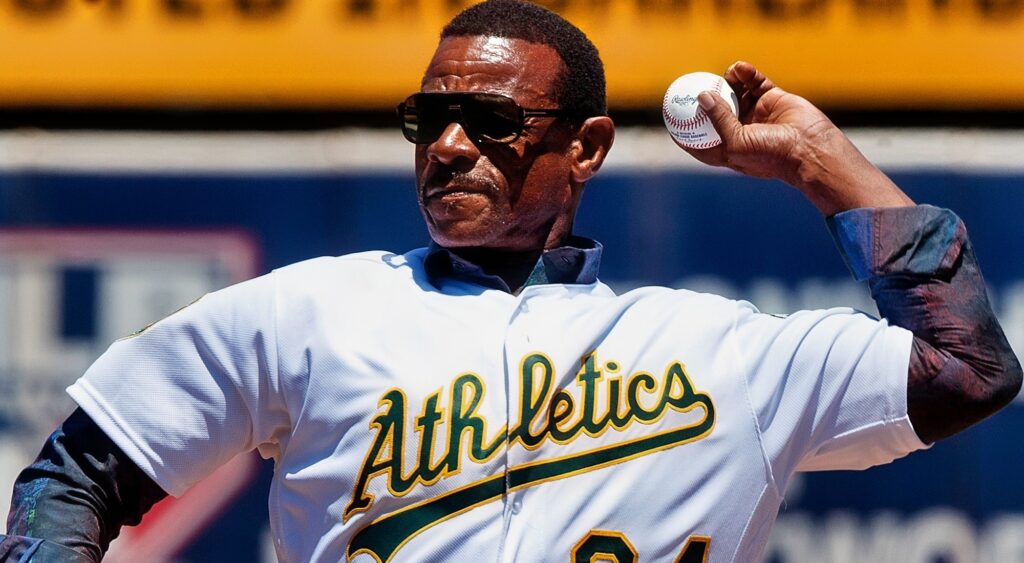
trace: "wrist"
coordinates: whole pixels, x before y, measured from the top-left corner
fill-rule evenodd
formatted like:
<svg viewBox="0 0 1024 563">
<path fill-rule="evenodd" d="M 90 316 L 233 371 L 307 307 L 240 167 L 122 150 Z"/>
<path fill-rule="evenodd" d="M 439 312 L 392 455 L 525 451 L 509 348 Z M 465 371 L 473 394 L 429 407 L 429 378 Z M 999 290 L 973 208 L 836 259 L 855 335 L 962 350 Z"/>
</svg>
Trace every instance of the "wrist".
<svg viewBox="0 0 1024 563">
<path fill-rule="evenodd" d="M 844 211 L 859 208 L 903 207 L 916 205 L 890 178 L 868 160 L 839 129 L 832 126 L 830 131 L 816 135 L 804 142 L 799 153 L 795 185 L 825 218 Z"/>
</svg>

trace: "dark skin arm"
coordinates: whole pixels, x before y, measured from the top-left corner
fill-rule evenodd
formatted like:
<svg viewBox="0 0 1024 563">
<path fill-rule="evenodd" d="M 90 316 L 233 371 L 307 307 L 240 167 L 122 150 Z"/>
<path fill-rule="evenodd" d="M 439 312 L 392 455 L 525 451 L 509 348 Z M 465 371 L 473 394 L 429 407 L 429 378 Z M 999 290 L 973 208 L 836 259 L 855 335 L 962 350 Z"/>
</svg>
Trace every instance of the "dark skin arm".
<svg viewBox="0 0 1024 563">
<path fill-rule="evenodd" d="M 915 335 L 908 373 L 908 412 L 917 434 L 926 444 L 947 437 L 989 416 L 1010 402 L 1020 389 L 1022 376 L 1020 365 L 1009 346 L 988 301 L 983 280 L 961 224 L 946 257 L 948 265 L 927 275 L 880 266 L 871 273 L 870 285 L 881 314 L 893 324 L 909 329 Z M 697 97 L 722 139 L 722 145 L 707 150 L 683 149 L 705 164 L 726 167 L 754 177 L 779 179 L 798 189 L 826 217 L 855 208 L 897 208 L 915 205 L 884 173 L 868 161 L 852 143 L 821 111 L 803 98 L 784 91 L 748 62 L 737 62 L 723 75 L 739 97 L 739 116 L 734 115 L 721 97 L 705 91 Z M 885 249 L 886 238 L 909 232 L 904 224 L 879 225 L 878 246 Z"/>
</svg>

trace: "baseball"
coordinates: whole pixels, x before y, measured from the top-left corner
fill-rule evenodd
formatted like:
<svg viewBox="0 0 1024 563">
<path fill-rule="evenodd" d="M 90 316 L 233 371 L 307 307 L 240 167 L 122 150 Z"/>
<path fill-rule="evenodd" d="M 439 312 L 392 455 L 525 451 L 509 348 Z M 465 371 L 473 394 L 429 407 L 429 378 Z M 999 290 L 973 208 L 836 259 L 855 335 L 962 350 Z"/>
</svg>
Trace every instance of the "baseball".
<svg viewBox="0 0 1024 563">
<path fill-rule="evenodd" d="M 689 148 L 706 149 L 719 145 L 721 141 L 709 118 L 698 104 L 697 97 L 703 91 L 715 92 L 726 100 L 735 115 L 738 103 L 736 95 L 722 76 L 706 72 L 694 72 L 680 76 L 667 89 L 663 103 L 663 117 L 665 124 L 671 135 L 679 145 Z"/>
</svg>

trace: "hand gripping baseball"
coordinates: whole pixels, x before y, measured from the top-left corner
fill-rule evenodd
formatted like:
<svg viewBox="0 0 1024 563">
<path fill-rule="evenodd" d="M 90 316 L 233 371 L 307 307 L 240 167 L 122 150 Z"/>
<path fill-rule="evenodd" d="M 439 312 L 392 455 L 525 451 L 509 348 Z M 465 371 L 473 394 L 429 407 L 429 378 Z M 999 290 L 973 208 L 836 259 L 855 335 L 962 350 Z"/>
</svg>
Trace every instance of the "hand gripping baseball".
<svg viewBox="0 0 1024 563">
<path fill-rule="evenodd" d="M 856 207 L 885 207 L 913 205 L 912 201 L 879 170 L 864 157 L 841 131 L 819 109 L 802 97 L 784 91 L 749 63 L 740 61 L 732 65 L 723 75 L 739 99 L 738 116 L 734 115 L 722 98 L 710 92 L 701 93 L 698 100 L 722 139 L 721 145 L 708 149 L 684 149 L 695 158 L 709 165 L 726 167 L 754 177 L 779 179 L 799 189 L 825 216 Z"/>
</svg>

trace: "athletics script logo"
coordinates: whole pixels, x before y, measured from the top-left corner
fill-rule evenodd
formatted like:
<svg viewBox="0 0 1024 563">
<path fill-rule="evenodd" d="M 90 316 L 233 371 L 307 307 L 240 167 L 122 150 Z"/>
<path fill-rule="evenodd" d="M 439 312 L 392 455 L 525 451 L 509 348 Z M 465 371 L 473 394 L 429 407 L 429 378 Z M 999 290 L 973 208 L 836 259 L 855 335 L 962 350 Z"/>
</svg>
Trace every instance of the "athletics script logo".
<svg viewBox="0 0 1024 563">
<path fill-rule="evenodd" d="M 621 430 L 635 424 L 654 424 L 670 411 L 685 413 L 701 407 L 703 415 L 699 420 L 569 455 L 529 462 L 380 517 L 358 531 L 348 546 L 348 557 L 367 552 L 379 561 L 388 561 L 406 541 L 430 526 L 515 490 L 597 469 L 707 437 L 714 427 L 715 411 L 710 395 L 696 391 L 681 361 L 667 365 L 660 380 L 650 373 L 638 371 L 626 378 L 609 375 L 618 370 L 618 362 L 605 362 L 605 371 L 599 369 L 595 351 L 582 359 L 576 378 L 578 396 L 567 389 L 554 389 L 555 367 L 547 356 L 537 352 L 524 357 L 520 365 L 521 390 L 518 422 L 488 434 L 486 420 L 476 412 L 484 396 L 485 385 L 478 374 L 464 373 L 452 380 L 446 409 L 442 404 L 441 390 L 427 397 L 415 422 L 418 455 L 412 460 L 405 460 L 407 401 L 401 389 L 391 389 L 382 395 L 378 406 L 382 409 L 369 425 L 377 433 L 358 474 L 351 502 L 344 508 L 344 520 L 373 506 L 374 496 L 366 491 L 371 479 L 384 477 L 391 495 L 402 496 L 418 485 L 430 485 L 458 472 L 464 457 L 479 464 L 490 460 L 501 451 L 518 445 L 532 451 L 547 441 L 566 445 L 582 434 L 599 436 L 609 429 Z M 598 394 L 606 396 L 607 411 L 598 413 Z M 446 448 L 439 461 L 434 454 L 435 445 Z M 443 417 L 444 430 L 437 431 Z"/>
</svg>

